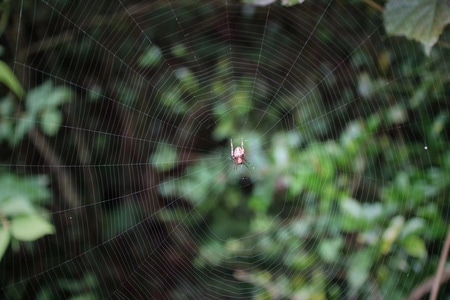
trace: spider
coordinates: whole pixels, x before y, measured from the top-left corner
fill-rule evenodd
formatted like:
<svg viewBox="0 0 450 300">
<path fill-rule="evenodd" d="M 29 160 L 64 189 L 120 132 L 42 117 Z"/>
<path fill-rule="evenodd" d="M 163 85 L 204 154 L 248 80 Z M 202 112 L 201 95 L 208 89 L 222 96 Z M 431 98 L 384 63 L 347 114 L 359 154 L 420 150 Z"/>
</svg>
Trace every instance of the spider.
<svg viewBox="0 0 450 300">
<path fill-rule="evenodd" d="M 241 137 L 241 146 L 239 147 L 240 146 L 236 147 L 233 151 L 233 143 L 232 139 L 230 140 L 231 148 L 231 157 L 233 158 L 235 166 L 233 167 L 236 169 L 238 165 L 243 165 L 247 166 L 247 162 L 246 160 L 244 147 L 243 143 L 243 139 Z"/>
</svg>

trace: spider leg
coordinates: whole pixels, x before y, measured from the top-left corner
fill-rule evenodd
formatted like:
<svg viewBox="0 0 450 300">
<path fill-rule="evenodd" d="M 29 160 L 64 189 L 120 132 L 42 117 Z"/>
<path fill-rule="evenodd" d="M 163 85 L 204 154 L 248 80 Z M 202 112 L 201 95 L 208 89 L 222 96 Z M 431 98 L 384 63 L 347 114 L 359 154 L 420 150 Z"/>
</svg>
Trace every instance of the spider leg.
<svg viewBox="0 0 450 300">
<path fill-rule="evenodd" d="M 252 165 L 247 161 L 246 161 L 242 164 L 246 167 L 249 168 L 249 165 Z"/>
<path fill-rule="evenodd" d="M 233 148 L 233 144 L 232 139 L 230 139 L 231 151 L 231 157 L 233 157 L 234 153 Z"/>
<path fill-rule="evenodd" d="M 244 149 L 243 140 L 243 138 L 241 138 L 241 148 Z"/>
</svg>

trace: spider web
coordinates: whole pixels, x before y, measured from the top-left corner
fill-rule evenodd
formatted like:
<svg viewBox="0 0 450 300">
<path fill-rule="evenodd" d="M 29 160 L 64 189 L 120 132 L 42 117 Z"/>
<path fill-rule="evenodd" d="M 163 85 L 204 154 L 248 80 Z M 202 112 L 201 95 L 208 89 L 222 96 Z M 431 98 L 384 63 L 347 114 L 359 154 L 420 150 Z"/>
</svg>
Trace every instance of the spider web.
<svg viewBox="0 0 450 300">
<path fill-rule="evenodd" d="M 62 105 L 64 120 L 57 134 L 50 138 L 37 134 L 16 148 L 7 169 L 24 174 L 49 173 L 54 194 L 47 216 L 55 226 L 56 233 L 39 240 L 34 249 L 42 259 L 22 253 L 12 269 L 2 268 L 2 277 L 11 277 L 2 290 L 8 297 L 47 298 L 84 297 L 204 299 L 253 298 L 257 297 L 311 299 L 315 296 L 335 299 L 383 294 L 387 298 L 398 298 L 388 287 L 381 291 L 366 274 L 378 265 L 364 266 L 365 261 L 383 261 L 389 258 L 370 251 L 361 251 L 351 258 L 337 254 L 371 245 L 372 231 L 354 237 L 354 229 L 364 223 L 356 214 L 380 224 L 377 233 L 379 238 L 405 220 L 380 205 L 380 196 L 370 189 L 389 190 L 402 171 L 401 164 L 393 164 L 390 176 L 376 170 L 386 159 L 403 160 L 405 142 L 414 141 L 419 147 L 415 157 L 422 163 L 417 172 L 422 178 L 432 161 L 422 117 L 435 116 L 434 112 L 406 115 L 400 106 L 405 104 L 404 96 L 396 87 L 414 82 L 391 63 L 391 76 L 385 76 L 388 67 L 380 58 L 401 50 L 399 45 L 385 37 L 379 13 L 362 2 L 341 4 L 337 1 L 309 1 L 289 8 L 276 4 L 261 6 L 228 0 L 214 1 L 53 1 L 21 1 L 14 58 L 14 70 L 27 91 L 47 82 L 73 90 L 72 102 Z M 413 277 L 428 271 L 425 260 L 403 253 L 404 275 Z M 235 166 L 230 156 L 230 138 L 237 146 L 243 138 L 248 166 Z M 373 156 L 361 144 L 378 142 L 379 154 Z M 407 52 L 399 60 L 418 59 L 421 55 L 419 48 Z M 398 136 L 405 140 L 397 144 L 386 142 L 382 136 Z M 409 199 L 403 199 L 393 211 L 406 209 Z M 340 186 L 353 185 L 353 194 L 345 195 Z M 364 166 L 363 156 L 374 157 L 368 166 Z M 402 284 L 400 278 L 391 280 L 392 288 Z M 355 217 L 346 224 L 342 214 Z M 340 225 L 345 233 L 336 231 Z M 336 188 L 328 190 L 334 181 Z"/>
</svg>

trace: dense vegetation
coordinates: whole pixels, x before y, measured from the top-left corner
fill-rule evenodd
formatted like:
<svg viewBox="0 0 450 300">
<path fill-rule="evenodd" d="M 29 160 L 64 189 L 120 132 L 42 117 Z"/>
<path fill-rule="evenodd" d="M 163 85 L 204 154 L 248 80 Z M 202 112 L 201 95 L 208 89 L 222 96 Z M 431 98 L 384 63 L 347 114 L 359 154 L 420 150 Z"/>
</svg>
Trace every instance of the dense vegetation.
<svg viewBox="0 0 450 300">
<path fill-rule="evenodd" d="M 94 299 L 107 297 L 197 299 L 402 299 L 414 293 L 421 296 L 429 293 L 442 255 L 450 217 L 450 155 L 448 126 L 450 115 L 450 32 L 445 27 L 450 10 L 447 1 L 374 1 L 370 0 L 272 1 L 118 1 L 26 1 L 6 1 L 1 5 L 0 118 L 1 165 L 0 172 L 0 277 L 2 298 L 21 299 Z M 237 147 L 243 138 L 249 166 L 235 166 L 230 156 L 230 138 Z M 442 258 L 444 281 L 450 279 L 450 270 Z M 450 292 L 444 285 L 439 289 L 443 300 Z"/>
</svg>

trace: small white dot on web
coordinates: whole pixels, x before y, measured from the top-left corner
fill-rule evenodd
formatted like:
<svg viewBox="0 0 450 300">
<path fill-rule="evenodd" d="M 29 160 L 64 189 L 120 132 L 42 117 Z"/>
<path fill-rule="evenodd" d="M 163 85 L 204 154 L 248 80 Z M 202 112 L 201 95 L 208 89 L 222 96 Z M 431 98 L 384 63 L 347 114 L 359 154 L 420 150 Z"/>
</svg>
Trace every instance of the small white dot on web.
<svg viewBox="0 0 450 300">
<path fill-rule="evenodd" d="M 424 149 L 427 150 L 428 148 L 429 147 L 425 146 Z"/>
</svg>

